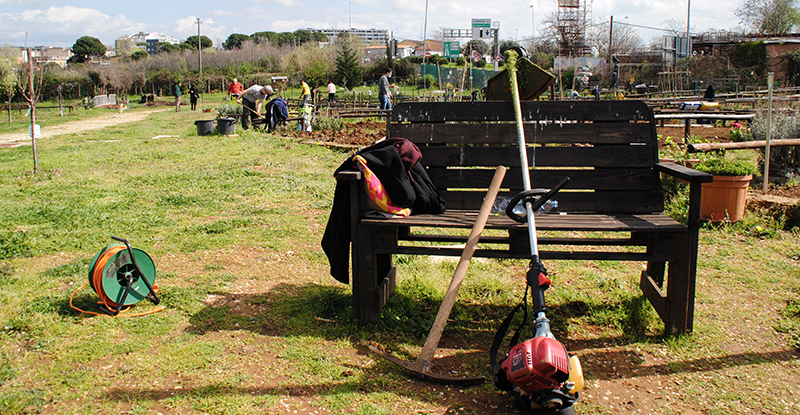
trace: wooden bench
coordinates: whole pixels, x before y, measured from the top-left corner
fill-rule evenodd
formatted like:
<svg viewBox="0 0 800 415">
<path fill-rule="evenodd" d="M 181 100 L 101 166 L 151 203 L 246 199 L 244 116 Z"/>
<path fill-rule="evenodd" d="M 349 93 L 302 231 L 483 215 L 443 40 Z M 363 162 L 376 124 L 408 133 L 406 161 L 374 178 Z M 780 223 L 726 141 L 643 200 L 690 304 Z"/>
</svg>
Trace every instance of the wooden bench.
<svg viewBox="0 0 800 415">
<path fill-rule="evenodd" d="M 556 213 L 536 214 L 540 258 L 545 260 L 606 260 L 647 262 L 641 276 L 640 287 L 665 324 L 666 334 L 684 333 L 692 331 L 699 224 L 700 183 L 712 181 L 712 176 L 673 163 L 658 163 L 656 127 L 652 111 L 641 101 L 526 101 L 522 103 L 532 188 L 551 188 L 565 177 L 572 179 L 555 197 L 559 205 Z M 428 175 L 448 202 L 445 215 L 416 215 L 386 220 L 361 218 L 356 208 L 351 211 L 353 309 L 355 318 L 363 324 L 374 324 L 397 283 L 397 271 L 391 260 L 394 254 L 459 256 L 466 238 L 439 228 L 471 228 L 497 164 L 509 167 L 500 195 L 510 197 L 523 189 L 512 102 L 401 103 L 394 108 L 387 122 L 387 136 L 408 138 L 419 146 Z M 527 224 L 518 223 L 503 215 L 491 216 L 486 228 L 506 230 L 483 238 L 475 256 L 494 258 L 531 258 Z M 690 208 L 687 227 L 663 214 L 664 202 L 660 174 L 669 174 L 690 183 Z M 350 180 L 350 206 L 358 206 L 358 198 L 363 196 L 359 172 L 340 174 L 339 180 Z"/>
</svg>

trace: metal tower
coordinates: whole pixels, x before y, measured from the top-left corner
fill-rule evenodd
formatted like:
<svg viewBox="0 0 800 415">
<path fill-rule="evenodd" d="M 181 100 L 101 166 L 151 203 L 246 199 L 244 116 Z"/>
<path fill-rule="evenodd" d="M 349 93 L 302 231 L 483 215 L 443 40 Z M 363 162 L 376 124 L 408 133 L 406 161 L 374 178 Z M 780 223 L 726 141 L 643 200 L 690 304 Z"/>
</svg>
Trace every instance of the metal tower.
<svg viewBox="0 0 800 415">
<path fill-rule="evenodd" d="M 590 48 L 587 42 L 587 33 L 591 18 L 591 0 L 558 0 L 557 25 L 559 37 L 560 56 L 585 56 L 590 52 Z"/>
</svg>

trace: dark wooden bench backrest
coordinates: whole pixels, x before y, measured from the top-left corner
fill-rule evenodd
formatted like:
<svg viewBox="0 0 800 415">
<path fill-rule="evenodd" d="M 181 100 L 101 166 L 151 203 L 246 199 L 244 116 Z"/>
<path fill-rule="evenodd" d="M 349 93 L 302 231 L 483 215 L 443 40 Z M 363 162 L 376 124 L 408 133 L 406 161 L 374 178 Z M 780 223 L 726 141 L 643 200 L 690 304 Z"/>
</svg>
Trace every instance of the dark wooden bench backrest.
<svg viewBox="0 0 800 415">
<path fill-rule="evenodd" d="M 549 189 L 567 176 L 572 180 L 556 197 L 561 212 L 642 213 L 663 212 L 664 200 L 658 173 L 654 167 L 657 161 L 658 143 L 652 110 L 640 101 L 603 101 L 525 101 L 521 104 L 532 187 Z M 387 136 L 407 138 L 417 144 L 423 154 L 422 161 L 434 183 L 447 200 L 448 209 L 478 209 L 497 165 L 509 166 L 500 195 L 513 195 L 522 189 L 522 178 L 519 170 L 520 160 L 512 102 L 493 101 L 489 102 L 417 102 L 401 103 L 394 107 L 387 125 Z"/>
</svg>

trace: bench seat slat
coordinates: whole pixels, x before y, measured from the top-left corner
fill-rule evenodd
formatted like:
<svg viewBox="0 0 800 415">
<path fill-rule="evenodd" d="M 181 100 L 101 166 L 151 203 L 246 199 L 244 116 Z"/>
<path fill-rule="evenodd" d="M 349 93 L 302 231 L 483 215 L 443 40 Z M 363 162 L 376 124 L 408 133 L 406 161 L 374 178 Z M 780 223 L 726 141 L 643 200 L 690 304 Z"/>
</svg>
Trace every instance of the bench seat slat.
<svg viewBox="0 0 800 415">
<path fill-rule="evenodd" d="M 652 111 L 642 101 L 582 101 L 578 102 L 562 101 L 521 101 L 521 111 L 523 120 L 561 120 L 565 119 L 591 121 L 652 121 Z M 401 122 L 419 123 L 424 122 L 473 121 L 489 122 L 496 121 L 514 121 L 514 115 L 513 104 L 509 101 L 488 101 L 484 102 L 449 102 L 445 104 L 434 102 L 412 102 L 394 107 L 389 120 L 394 123 Z"/>
<path fill-rule="evenodd" d="M 653 256 L 645 253 L 633 252 L 578 251 L 547 251 L 541 250 L 539 253 L 541 259 L 546 260 L 602 260 L 625 261 L 645 261 L 652 260 Z M 460 256 L 463 250 L 463 247 L 426 247 L 400 246 L 386 251 L 396 254 L 435 256 Z M 496 258 L 511 259 L 527 258 L 529 253 L 487 249 L 476 249 L 473 256 L 487 258 Z M 376 253 L 383 253 L 382 249 L 376 249 Z"/>
<path fill-rule="evenodd" d="M 610 144 L 648 143 L 651 139 L 651 124 L 625 122 L 570 123 L 554 124 L 525 123 L 524 127 L 526 142 L 540 144 L 563 143 Z M 459 124 L 441 123 L 398 124 L 392 125 L 391 136 L 405 138 L 419 145 L 436 144 L 516 143 L 517 135 L 516 123 L 463 123 Z"/>
<path fill-rule="evenodd" d="M 566 177 L 571 179 L 564 190 L 583 189 L 638 191 L 658 189 L 660 185 L 658 175 L 651 169 L 624 169 L 606 168 L 608 169 L 584 170 L 531 170 L 530 177 L 532 187 L 550 189 Z M 484 190 L 491 181 L 493 174 L 493 170 L 485 169 L 456 169 L 430 168 L 426 171 L 436 187 L 440 190 L 448 190 L 455 182 L 462 188 Z M 509 169 L 503 182 L 503 188 L 521 190 L 523 186 L 521 176 L 518 169 Z"/>
<path fill-rule="evenodd" d="M 600 214 L 570 214 L 566 215 L 552 214 L 535 215 L 537 231 L 571 231 L 624 232 L 636 231 L 643 232 L 686 232 L 686 227 L 673 219 L 661 214 L 604 215 Z M 414 215 L 404 218 L 397 218 L 389 220 L 371 219 L 364 218 L 360 222 L 364 225 L 379 227 L 384 226 L 394 227 L 398 226 L 472 228 L 477 215 L 477 211 L 464 211 L 448 210 L 446 214 L 436 215 Z M 486 225 L 486 229 L 525 229 L 527 224 L 516 222 L 504 216 L 490 216 Z"/>
<path fill-rule="evenodd" d="M 655 162 L 656 152 L 651 146 L 628 146 L 576 147 L 571 146 L 567 147 L 558 146 L 536 147 L 528 150 L 528 162 L 529 166 L 546 167 L 648 167 L 652 168 Z M 422 163 L 427 167 L 433 167 L 450 166 L 454 167 L 465 166 L 469 167 L 480 166 L 494 167 L 501 165 L 512 167 L 520 166 L 519 151 L 516 146 L 496 147 L 471 147 L 429 146 L 420 148 L 423 155 Z"/>
<path fill-rule="evenodd" d="M 659 192 L 637 191 L 577 192 L 563 191 L 558 193 L 554 198 L 559 203 L 558 210 L 562 212 L 581 213 L 588 213 L 595 212 L 605 214 L 619 213 L 624 214 L 662 212 L 664 207 L 663 194 Z M 476 209 L 480 206 L 486 191 L 442 191 L 440 188 L 440 192 L 446 200 L 448 209 L 463 210 Z M 500 193 L 500 195 L 509 197 L 515 195 L 508 193 Z"/>
</svg>

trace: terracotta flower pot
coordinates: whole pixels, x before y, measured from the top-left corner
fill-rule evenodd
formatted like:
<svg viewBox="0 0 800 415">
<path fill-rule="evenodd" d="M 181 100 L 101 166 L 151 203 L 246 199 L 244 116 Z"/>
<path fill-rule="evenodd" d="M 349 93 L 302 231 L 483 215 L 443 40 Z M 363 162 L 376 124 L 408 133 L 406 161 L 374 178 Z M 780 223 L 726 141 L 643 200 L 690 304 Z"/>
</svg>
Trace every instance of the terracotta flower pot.
<svg viewBox="0 0 800 415">
<path fill-rule="evenodd" d="M 752 179 L 752 175 L 742 176 L 715 176 L 712 183 L 703 183 L 702 188 L 700 212 L 701 219 L 713 222 L 719 222 L 727 219 L 731 222 L 736 222 L 743 217 L 746 203 L 746 194 L 749 183 Z"/>
</svg>

